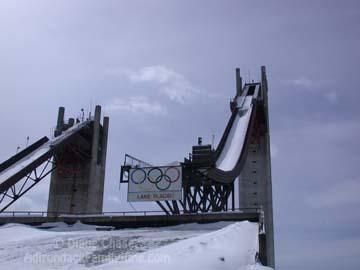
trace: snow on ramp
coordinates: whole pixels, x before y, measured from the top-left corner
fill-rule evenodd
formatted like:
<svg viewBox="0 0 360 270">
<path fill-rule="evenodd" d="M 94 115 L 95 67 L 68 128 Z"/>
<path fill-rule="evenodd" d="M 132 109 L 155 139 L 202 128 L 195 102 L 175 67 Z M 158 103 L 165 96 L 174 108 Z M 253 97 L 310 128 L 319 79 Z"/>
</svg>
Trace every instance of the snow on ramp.
<svg viewBox="0 0 360 270">
<path fill-rule="evenodd" d="M 49 151 L 51 147 L 55 146 L 62 142 L 74 133 L 76 132 L 85 126 L 91 121 L 88 120 L 77 124 L 65 131 L 61 135 L 50 140 L 46 143 L 23 158 L 11 166 L 0 173 L 0 183 L 2 183 L 9 178 L 19 172 L 24 168 L 29 165 L 43 155 Z"/>
<path fill-rule="evenodd" d="M 251 96 L 244 97 L 238 98 L 239 111 L 236 116 L 232 125 L 223 149 L 219 156 L 218 160 L 216 162 L 216 167 L 221 170 L 226 171 L 232 170 L 235 166 L 241 154 L 245 139 L 252 111 L 252 106 L 251 102 L 253 97 Z"/>
<path fill-rule="evenodd" d="M 0 174 L 0 183 L 4 182 L 6 180 L 17 173 L 30 164 L 47 152 L 50 150 L 49 146 L 47 142 L 45 145 L 40 147 L 34 151 L 30 154 L 26 156 L 22 159 L 8 168 L 2 172 Z"/>
</svg>

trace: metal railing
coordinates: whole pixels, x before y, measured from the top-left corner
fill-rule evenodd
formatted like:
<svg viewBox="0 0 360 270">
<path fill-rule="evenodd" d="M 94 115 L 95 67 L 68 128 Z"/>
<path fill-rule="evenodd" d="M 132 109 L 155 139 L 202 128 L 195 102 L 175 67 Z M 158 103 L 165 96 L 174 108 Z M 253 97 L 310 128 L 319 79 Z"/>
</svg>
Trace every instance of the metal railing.
<svg viewBox="0 0 360 270">
<path fill-rule="evenodd" d="M 163 211 L 157 210 L 145 210 L 143 211 L 115 211 L 96 213 L 77 213 L 59 212 L 37 211 L 4 211 L 0 213 L 0 217 L 8 217 L 6 218 L 13 217 L 77 217 L 100 216 L 139 216 L 162 215 L 167 215 Z M 260 214 L 262 210 L 261 208 L 238 208 L 233 210 L 229 209 L 228 211 L 191 212 L 183 211 L 185 210 L 180 210 L 180 213 L 174 215 L 191 215 L 212 214 L 235 213 L 256 213 Z"/>
<path fill-rule="evenodd" d="M 153 165 L 149 163 L 137 158 L 126 153 L 125 155 L 124 164 L 125 165 L 129 165 L 133 167 L 135 166 L 144 167 L 152 167 Z"/>
<path fill-rule="evenodd" d="M 84 122 L 92 121 L 94 120 L 94 116 L 90 115 L 88 117 L 84 118 L 80 118 L 78 117 L 74 118 L 73 117 L 74 121 L 71 126 L 70 118 L 64 121 L 63 123 L 64 129 L 63 131 L 65 131 L 75 126 Z M 56 126 L 50 128 L 50 138 L 53 139 L 55 138 L 55 134 Z"/>
</svg>

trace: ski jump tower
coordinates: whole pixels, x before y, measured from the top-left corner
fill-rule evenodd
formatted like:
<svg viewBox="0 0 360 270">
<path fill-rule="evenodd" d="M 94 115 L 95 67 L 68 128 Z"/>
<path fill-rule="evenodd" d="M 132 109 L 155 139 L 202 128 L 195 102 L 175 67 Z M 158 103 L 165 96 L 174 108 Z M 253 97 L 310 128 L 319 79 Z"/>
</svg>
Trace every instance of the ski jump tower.
<svg viewBox="0 0 360 270">
<path fill-rule="evenodd" d="M 96 105 L 94 118 L 90 114 L 87 119 L 83 116 L 78 119 L 70 118 L 65 123 L 64 118 L 65 108 L 59 107 L 57 124 L 53 138 L 43 137 L 0 164 L 0 213 L 3 212 L 41 181 L 51 174 L 51 178 L 48 205 L 48 216 L 55 216 L 62 213 L 73 214 L 98 213 L 102 212 L 107 143 L 109 118 L 105 116 L 102 126 L 100 122 L 101 107 Z"/>
<path fill-rule="evenodd" d="M 109 117 L 104 117 L 102 126 L 100 122 L 101 107 L 96 105 L 94 118 L 90 115 L 86 125 L 74 134 L 72 140 L 65 144 L 62 144 L 53 156 L 53 161 L 56 168 L 52 171 L 51 176 L 48 204 L 48 209 L 49 215 L 62 213 L 81 214 L 102 213 L 106 159 Z M 64 108 L 60 106 L 59 110 L 56 129 L 54 133 L 55 137 L 62 136 L 62 133 L 73 126 L 75 121 L 72 117 L 66 124 L 64 121 Z"/>
<path fill-rule="evenodd" d="M 265 66 L 261 66 L 260 97 L 258 103 L 259 108 L 250 137 L 246 160 L 238 178 L 239 190 L 239 207 L 243 208 L 259 206 L 263 209 L 265 223 L 267 259 L 269 267 L 275 267 L 274 244 L 273 217 L 272 183 L 271 170 L 270 142 L 268 104 L 268 87 Z M 237 68 L 236 76 L 238 81 L 241 81 L 240 72 Z M 239 86 L 237 86 L 238 90 L 239 92 Z"/>
<path fill-rule="evenodd" d="M 260 259 L 264 264 L 273 267 L 275 266 L 274 251 L 272 191 L 268 105 L 268 86 L 265 66 L 261 66 L 261 82 L 251 82 L 243 84 L 239 69 L 236 69 L 236 93 L 230 104 L 231 115 L 218 145 L 214 150 L 210 144 L 204 146 L 200 137 L 197 145 L 193 146 L 191 155 L 176 166 L 154 166 L 126 154 L 124 164 L 121 168 L 120 182 L 129 183 L 128 196 L 128 201 L 155 201 L 166 214 L 212 212 L 235 211 L 235 196 L 239 202 L 238 206 L 241 211 L 255 211 L 262 216 L 262 246 L 264 257 Z M 238 184 L 238 191 L 234 188 Z"/>
</svg>

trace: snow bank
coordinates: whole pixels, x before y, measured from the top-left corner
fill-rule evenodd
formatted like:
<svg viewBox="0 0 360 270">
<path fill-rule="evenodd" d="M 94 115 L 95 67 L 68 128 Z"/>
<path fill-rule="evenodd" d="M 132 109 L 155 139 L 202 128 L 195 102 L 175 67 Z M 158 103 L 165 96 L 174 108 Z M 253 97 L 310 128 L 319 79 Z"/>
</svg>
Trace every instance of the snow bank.
<svg viewBox="0 0 360 270">
<path fill-rule="evenodd" d="M 255 256 L 258 249 L 258 224 L 252 223 L 246 221 L 232 224 L 220 230 L 208 233 L 195 237 L 177 242 L 169 245 L 132 256 L 123 261 L 114 261 L 95 269 L 106 269 L 110 270 L 115 269 L 140 270 L 147 269 L 167 270 L 170 269 L 174 270 L 193 269 L 203 269 L 210 270 L 214 269 L 233 270 L 243 270 L 247 269 L 260 270 L 270 269 L 260 265 L 255 262 Z"/>
<path fill-rule="evenodd" d="M 69 225 L 63 222 L 57 222 L 43 223 L 42 225 L 35 227 L 38 228 L 44 228 L 49 230 L 50 231 L 62 232 L 75 231 L 94 231 L 98 228 L 100 228 L 103 226 L 90 225 L 84 224 L 78 221 L 76 223 Z"/>
<path fill-rule="evenodd" d="M 24 269 L 31 270 L 68 269 L 106 269 L 111 270 L 115 269 L 140 270 L 148 269 L 165 270 L 202 269 L 211 270 L 215 269 L 234 270 L 262 270 L 269 269 L 255 263 L 255 255 L 258 249 L 258 227 L 257 223 L 244 222 L 232 223 L 221 222 L 214 224 L 190 224 L 170 227 L 141 229 L 130 229 L 111 231 L 94 231 L 94 226 L 88 227 L 78 223 L 72 227 L 87 229 L 79 231 L 65 231 L 71 229 L 66 224 L 46 224 L 52 226 L 56 225 L 62 232 L 41 230 L 28 226 L 16 224 L 10 224 L 0 227 L 0 269 Z M 215 231 L 209 231 L 220 227 L 222 229 Z"/>
<path fill-rule="evenodd" d="M 54 236 L 54 233 L 37 229 L 34 228 L 30 226 L 19 224 L 14 224 L 10 223 L 2 226 L 0 228 L 1 243 L 12 242 L 24 241 L 24 240 L 45 238 Z"/>
</svg>

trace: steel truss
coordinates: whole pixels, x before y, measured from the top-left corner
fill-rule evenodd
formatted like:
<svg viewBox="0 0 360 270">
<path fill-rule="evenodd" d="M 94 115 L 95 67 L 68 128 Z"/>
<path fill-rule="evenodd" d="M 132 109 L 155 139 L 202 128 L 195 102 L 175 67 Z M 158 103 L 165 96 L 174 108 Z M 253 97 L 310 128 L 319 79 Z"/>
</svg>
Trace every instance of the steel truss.
<svg viewBox="0 0 360 270">
<path fill-rule="evenodd" d="M 191 186 L 184 186 L 184 199 L 183 203 L 185 212 L 195 213 L 198 212 L 212 212 L 227 211 L 229 207 L 229 199 L 231 194 L 231 207 L 234 211 L 235 207 L 234 198 L 234 183 L 229 184 L 211 183 L 206 184 Z"/>
<path fill-rule="evenodd" d="M 233 210 L 235 209 L 234 190 L 234 182 L 227 184 L 215 182 L 207 177 L 208 167 L 194 166 L 187 164 L 183 164 L 183 200 L 175 201 L 156 201 L 157 205 L 168 215 L 174 215 L 182 213 L 213 212 L 228 211 L 229 207 Z M 120 183 L 128 183 L 129 179 L 128 178 L 130 170 L 134 164 L 141 166 L 152 166 L 152 165 L 141 160 L 126 154 L 124 164 L 121 168 L 120 179 Z"/>
<path fill-rule="evenodd" d="M 0 213 L 7 209 L 11 205 L 21 197 L 34 186 L 43 179 L 47 176 L 56 168 L 56 164 L 52 161 L 52 157 L 50 157 L 41 164 L 41 165 L 34 168 L 23 178 L 19 181 L 9 187 L 0 194 Z"/>
<path fill-rule="evenodd" d="M 167 215 L 184 213 L 213 212 L 228 211 L 230 207 L 233 212 L 235 210 L 234 189 L 234 183 L 228 184 L 213 183 L 209 182 L 208 184 L 197 185 L 193 186 L 183 186 L 183 201 L 164 201 L 165 205 L 164 205 L 159 201 L 156 202 L 160 207 Z"/>
</svg>

